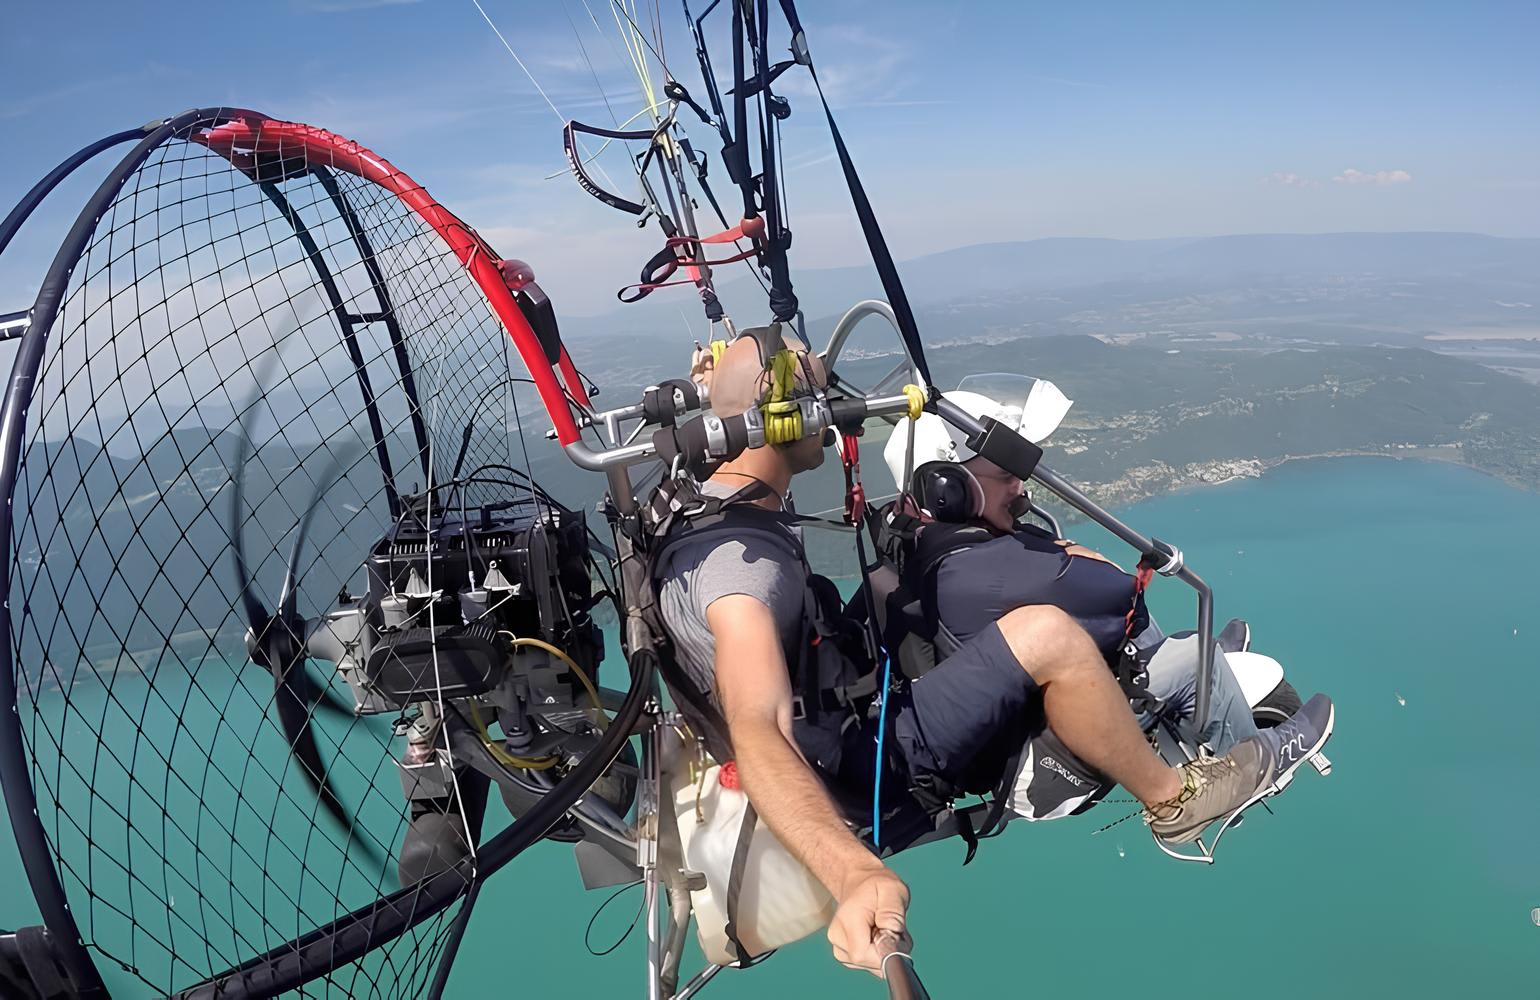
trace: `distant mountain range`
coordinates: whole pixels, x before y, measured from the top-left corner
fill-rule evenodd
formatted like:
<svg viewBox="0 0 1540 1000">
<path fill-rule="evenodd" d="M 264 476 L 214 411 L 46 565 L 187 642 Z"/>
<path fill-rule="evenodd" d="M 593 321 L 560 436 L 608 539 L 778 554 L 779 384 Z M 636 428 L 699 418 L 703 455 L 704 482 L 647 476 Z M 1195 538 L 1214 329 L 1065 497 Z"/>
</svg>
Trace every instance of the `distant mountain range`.
<svg viewBox="0 0 1540 1000">
<path fill-rule="evenodd" d="M 1195 294 L 1238 293 L 1242 299 L 1255 298 L 1259 289 L 1280 292 L 1278 305 L 1335 291 L 1335 304 L 1369 323 L 1375 306 L 1425 306 L 1434 301 L 1481 307 L 1479 313 L 1448 313 L 1450 321 L 1540 324 L 1533 307 L 1540 306 L 1540 239 L 1501 238 L 1469 233 L 1412 232 L 1404 233 L 1267 234 L 1129 241 L 1091 238 L 1060 238 L 970 246 L 916 258 L 899 265 L 907 292 L 922 320 L 943 325 L 958 312 L 975 313 L 982 304 L 1008 305 L 1024 322 L 1041 322 L 1112 304 L 1130 305 Z M 686 337 L 682 311 L 697 331 L 704 327 L 690 288 L 661 290 L 640 303 L 597 316 L 566 319 L 563 328 L 572 339 L 615 334 Z M 824 333 L 854 301 L 883 295 L 874 271 L 864 259 L 846 268 L 793 271 L 794 288 L 811 327 Z M 720 271 L 719 291 L 742 326 L 764 317 L 763 294 L 741 266 Z M 1433 321 L 1424 310 L 1397 309 L 1397 319 Z M 1531 304 L 1527 310 L 1495 305 L 1493 301 Z"/>
</svg>

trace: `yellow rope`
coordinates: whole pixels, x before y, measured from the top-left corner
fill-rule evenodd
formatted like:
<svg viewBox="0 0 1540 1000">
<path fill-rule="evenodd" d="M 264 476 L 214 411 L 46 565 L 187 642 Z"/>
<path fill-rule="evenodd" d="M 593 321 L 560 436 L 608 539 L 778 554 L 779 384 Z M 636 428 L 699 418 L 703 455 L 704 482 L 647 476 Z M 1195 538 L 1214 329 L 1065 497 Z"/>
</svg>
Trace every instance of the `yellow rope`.
<svg viewBox="0 0 1540 1000">
<path fill-rule="evenodd" d="M 762 408 L 764 419 L 766 441 L 770 444 L 783 444 L 799 440 L 802 435 L 801 409 L 796 400 L 792 398 L 795 391 L 795 378 L 798 368 L 798 360 L 794 351 L 783 349 L 774 355 L 769 369 L 770 383 L 768 399 Z"/>
</svg>

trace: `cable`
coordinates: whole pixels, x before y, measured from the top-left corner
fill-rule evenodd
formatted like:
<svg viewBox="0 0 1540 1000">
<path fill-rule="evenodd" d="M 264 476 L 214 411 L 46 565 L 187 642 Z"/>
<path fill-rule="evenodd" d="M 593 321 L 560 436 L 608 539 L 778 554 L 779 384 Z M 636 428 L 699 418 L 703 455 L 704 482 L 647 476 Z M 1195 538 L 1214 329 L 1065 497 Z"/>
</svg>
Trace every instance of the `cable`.
<svg viewBox="0 0 1540 1000">
<path fill-rule="evenodd" d="M 498 762 L 506 766 L 529 770 L 542 770 L 556 765 L 556 758 L 552 757 L 534 759 L 517 757 L 510 754 L 491 737 L 488 727 L 482 719 L 476 702 L 470 699 L 469 704 L 473 721 L 473 727 L 488 751 Z"/>
<path fill-rule="evenodd" d="M 879 705 L 878 726 L 875 755 L 873 802 L 873 818 L 872 839 L 874 847 L 880 847 L 880 827 L 881 813 L 880 796 L 884 766 L 884 751 L 888 695 L 890 690 L 891 668 L 891 657 L 885 654 L 882 658 L 882 676 Z"/>
<path fill-rule="evenodd" d="M 622 945 L 635 928 L 645 908 L 646 899 L 645 894 L 633 919 L 621 936 L 612 945 L 602 950 L 594 951 L 591 941 L 591 935 L 594 925 L 607 907 L 628 890 L 641 886 L 643 882 L 639 880 L 622 886 L 602 902 L 591 917 L 585 930 L 584 939 L 585 947 L 593 957 L 602 957 L 611 953 Z"/>
<path fill-rule="evenodd" d="M 602 706 L 597 689 L 585 670 L 567 653 L 559 648 L 543 640 L 530 637 L 518 637 L 507 631 L 502 631 L 497 634 L 510 636 L 513 646 L 518 647 L 528 646 L 541 649 L 563 661 L 578 677 L 589 695 L 597 714 L 596 723 L 601 730 L 607 728 L 610 721 Z"/>
</svg>

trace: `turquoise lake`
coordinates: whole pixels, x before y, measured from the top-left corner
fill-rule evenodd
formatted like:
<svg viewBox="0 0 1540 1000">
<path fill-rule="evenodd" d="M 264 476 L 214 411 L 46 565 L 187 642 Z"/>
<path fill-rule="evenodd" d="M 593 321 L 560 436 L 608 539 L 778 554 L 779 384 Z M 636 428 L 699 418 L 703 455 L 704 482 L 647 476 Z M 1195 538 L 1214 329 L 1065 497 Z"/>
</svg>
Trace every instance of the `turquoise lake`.
<svg viewBox="0 0 1540 1000">
<path fill-rule="evenodd" d="M 1330 778 L 1304 770 L 1290 789 L 1227 836 L 1214 867 L 1178 864 L 1160 854 L 1137 819 L 1093 835 L 1132 807 L 1108 803 L 1081 817 L 1040 825 L 1015 824 L 964 869 L 960 844 L 932 845 L 895 862 L 914 890 L 910 920 L 919 968 L 933 997 L 1173 997 L 1531 997 L 1540 995 L 1540 931 L 1529 915 L 1540 903 L 1540 725 L 1540 616 L 1534 612 L 1540 568 L 1540 498 L 1453 465 L 1344 458 L 1289 464 L 1262 478 L 1151 501 L 1123 512 L 1130 524 L 1178 545 L 1217 592 L 1219 622 L 1237 614 L 1252 621 L 1255 649 L 1279 658 L 1302 695 L 1327 690 L 1338 704 Z M 544 843 L 492 878 L 481 898 L 451 981 L 450 996 L 641 997 L 643 981 L 640 933 L 606 958 L 587 955 L 583 927 L 609 892 L 583 893 L 568 847 Z M 753 971 L 723 973 L 702 995 L 722 998 L 884 996 L 874 978 L 839 968 L 820 937 L 789 948 Z M 0 927 L 37 921 L 13 848 L 0 849 Z M 1192 594 L 1178 583 L 1157 580 L 1151 604 L 1168 630 L 1191 624 Z M 593 932 L 601 947 L 625 929 L 640 898 L 634 890 L 608 908 Z M 1099 532 L 1076 525 L 1069 534 L 1127 563 L 1126 554 Z M 493 804 L 489 826 L 507 819 Z"/>
</svg>

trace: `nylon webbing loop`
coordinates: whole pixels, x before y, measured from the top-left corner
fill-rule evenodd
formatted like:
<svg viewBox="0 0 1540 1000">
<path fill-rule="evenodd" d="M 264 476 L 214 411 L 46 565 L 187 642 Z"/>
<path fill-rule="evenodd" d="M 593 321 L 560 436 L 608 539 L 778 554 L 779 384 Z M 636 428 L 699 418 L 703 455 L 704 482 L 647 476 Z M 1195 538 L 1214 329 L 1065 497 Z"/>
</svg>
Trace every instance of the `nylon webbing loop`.
<svg viewBox="0 0 1540 1000">
<path fill-rule="evenodd" d="M 738 968 L 747 968 L 753 960 L 737 935 L 738 904 L 757 818 L 755 808 L 750 801 L 746 805 L 730 868 L 725 909 L 726 913 L 725 933 L 737 958 Z"/>
</svg>

